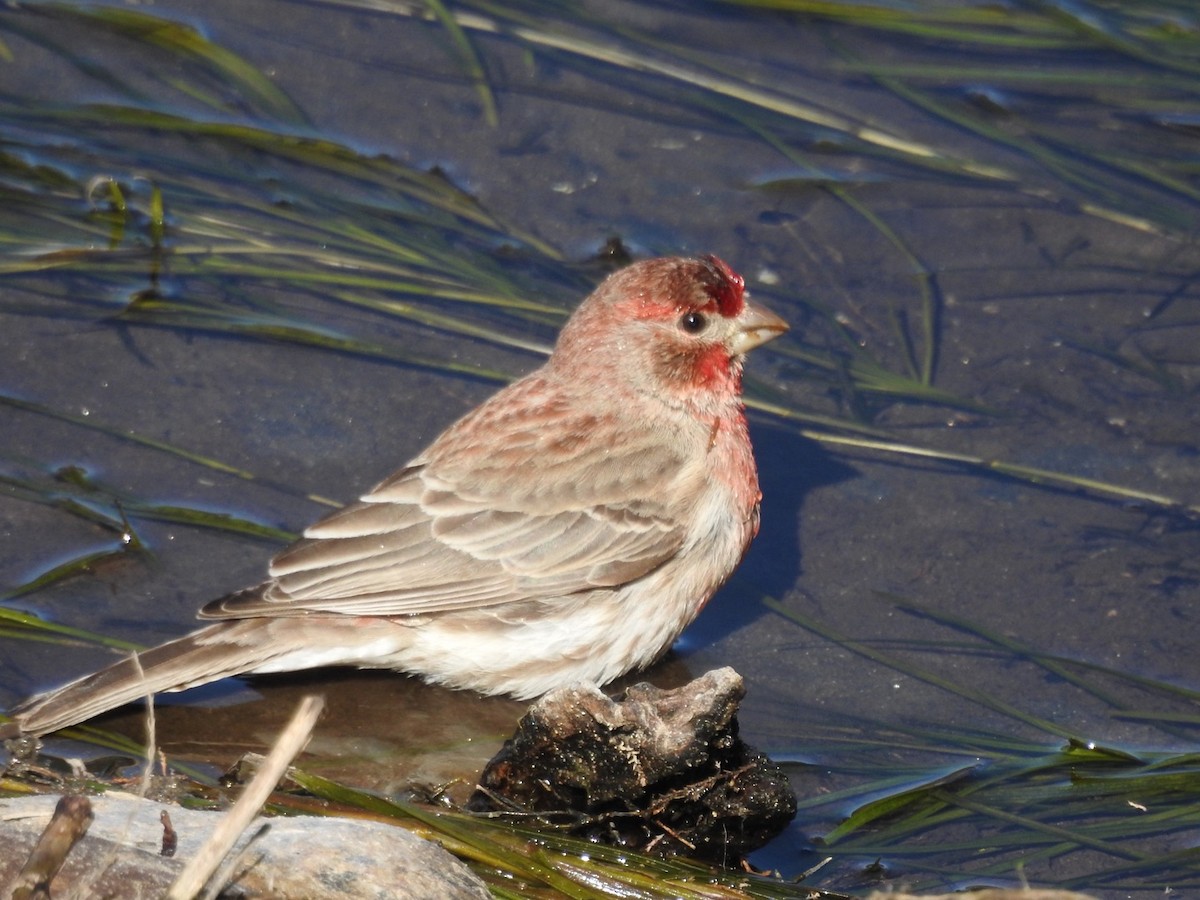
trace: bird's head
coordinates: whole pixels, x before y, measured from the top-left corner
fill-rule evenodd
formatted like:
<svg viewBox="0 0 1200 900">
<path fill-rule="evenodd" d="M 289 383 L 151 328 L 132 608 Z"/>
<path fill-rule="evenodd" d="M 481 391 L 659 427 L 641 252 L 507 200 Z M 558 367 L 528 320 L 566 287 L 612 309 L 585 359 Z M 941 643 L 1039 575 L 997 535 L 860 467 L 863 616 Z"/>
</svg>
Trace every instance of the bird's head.
<svg viewBox="0 0 1200 900">
<path fill-rule="evenodd" d="M 788 330 L 786 322 L 772 312 L 751 303 L 743 278 L 714 255 L 695 258 L 657 258 L 636 263 L 609 276 L 578 308 L 561 333 L 550 365 L 568 369 L 571 377 L 606 374 L 600 384 L 622 384 L 637 392 L 653 394 L 670 403 L 705 405 L 739 395 L 744 354 Z"/>
</svg>

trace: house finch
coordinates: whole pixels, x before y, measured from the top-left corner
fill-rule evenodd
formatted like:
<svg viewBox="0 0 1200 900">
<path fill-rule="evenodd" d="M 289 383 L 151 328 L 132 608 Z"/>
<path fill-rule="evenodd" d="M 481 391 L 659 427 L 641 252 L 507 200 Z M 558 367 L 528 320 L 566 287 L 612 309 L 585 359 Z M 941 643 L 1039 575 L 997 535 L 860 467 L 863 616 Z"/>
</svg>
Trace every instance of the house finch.
<svg viewBox="0 0 1200 900">
<path fill-rule="evenodd" d="M 357 502 L 319 521 L 272 560 L 266 582 L 207 604 L 198 615 L 215 623 L 27 701 L 11 713 L 17 728 L 33 735 L 57 730 L 152 693 L 188 688 L 229 676 L 339 665 L 400 670 L 448 686 L 527 699 L 576 680 L 602 683 L 652 662 L 664 652 L 733 572 L 758 529 L 760 492 L 741 397 L 743 354 L 787 330 L 782 319 L 748 301 L 743 280 L 716 257 L 644 260 L 608 277 L 568 320 L 547 363 L 457 421 L 421 453 Z"/>
</svg>

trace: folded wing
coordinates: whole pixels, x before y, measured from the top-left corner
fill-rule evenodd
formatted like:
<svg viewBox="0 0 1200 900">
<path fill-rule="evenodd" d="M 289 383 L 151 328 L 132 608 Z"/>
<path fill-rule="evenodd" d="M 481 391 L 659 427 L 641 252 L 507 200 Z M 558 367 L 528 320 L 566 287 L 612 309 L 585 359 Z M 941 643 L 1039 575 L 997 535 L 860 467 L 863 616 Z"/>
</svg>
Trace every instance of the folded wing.
<svg viewBox="0 0 1200 900">
<path fill-rule="evenodd" d="M 526 422 L 497 436 L 493 426 L 487 445 L 472 445 L 453 429 L 443 438 L 453 452 L 439 454 L 439 444 L 358 501 L 311 526 L 302 538 L 271 561 L 271 581 L 210 603 L 200 614 L 205 618 L 302 615 L 319 612 L 372 616 L 425 615 L 615 587 L 643 576 L 676 555 L 684 540 L 682 525 L 668 513 L 669 499 L 660 492 L 684 463 L 667 446 L 626 435 L 602 451 L 563 459 L 538 444 L 546 429 L 531 429 Z M 563 477 L 568 463 L 572 478 Z"/>
</svg>

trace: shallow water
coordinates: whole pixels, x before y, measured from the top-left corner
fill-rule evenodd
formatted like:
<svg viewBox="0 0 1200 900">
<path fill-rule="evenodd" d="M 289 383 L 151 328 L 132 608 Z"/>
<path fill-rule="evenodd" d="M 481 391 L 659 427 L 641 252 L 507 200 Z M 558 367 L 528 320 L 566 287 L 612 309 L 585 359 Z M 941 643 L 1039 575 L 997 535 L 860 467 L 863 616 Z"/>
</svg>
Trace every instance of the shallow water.
<svg viewBox="0 0 1200 900">
<path fill-rule="evenodd" d="M 617 31 L 615 23 L 696 55 L 678 65 L 734 72 L 749 85 L 1012 174 L 1007 180 L 930 172 L 789 118 L 747 120 L 746 108 L 666 79 L 539 48 L 519 37 L 471 33 L 497 95 L 498 123 L 492 127 L 444 29 L 435 23 L 341 5 L 262 1 L 155 4 L 153 14 L 199 24 L 208 38 L 267 73 L 309 120 L 293 129 L 444 173 L 494 215 L 583 263 L 615 235 L 637 255 L 715 251 L 743 273 L 756 296 L 796 325 L 793 334 L 753 355 L 751 394 L 776 404 L 831 416 L 849 414 L 848 393 L 817 379 L 796 353 L 803 346 L 849 354 L 833 322 L 890 371 L 905 371 L 907 353 L 897 320 L 922 358 L 919 260 L 937 302 L 934 386 L 965 401 L 958 407 L 855 394 L 856 409 L 889 440 L 1079 475 L 1200 506 L 1199 314 L 1194 289 L 1196 204 L 1185 191 L 1151 186 L 1097 164 L 1083 185 L 1011 142 L 1028 138 L 1067 157 L 1153 146 L 1158 158 L 1192 153 L 1193 135 L 1157 124 L 1165 113 L 1191 113 L 1190 74 L 1138 96 L 1132 86 L 1162 70 L 1112 50 L 1063 51 L 1062 67 L 1113 80 L 1106 107 L 1055 81 L 992 97 L 967 66 L 1028 68 L 1034 56 L 719 6 L 590 4 L 569 24 L 541 18 L 546 29 L 667 58 Z M 907 457 L 815 443 L 784 417 L 758 412 L 751 418 L 764 492 L 763 529 L 742 568 L 650 680 L 672 684 L 717 665 L 734 665 L 748 680 L 741 732 L 747 741 L 793 763 L 801 796 L 818 796 L 887 769 L 917 774 L 974 761 L 968 734 L 1058 748 L 1067 736 L 1133 748 L 1193 748 L 1195 703 L 1090 671 L 1105 694 L 1088 693 L 1013 650 L 1014 645 L 1175 685 L 1196 688 L 1200 535 L 1194 515 Z M 82 418 L 83 425 L 0 405 L 1 457 L 9 475 L 40 476 L 69 465 L 126 497 L 233 513 L 294 532 L 327 509 L 306 494 L 347 500 L 379 480 L 495 387 L 490 380 L 162 321 L 152 328 L 112 318 L 137 290 L 277 310 L 428 358 L 517 375 L 540 357 L 336 303 L 316 284 L 295 295 L 276 282 L 209 276 L 167 259 L 122 273 L 10 273 L 0 281 L 0 391 Z M 161 710 L 159 742 L 172 753 L 221 764 L 269 739 L 301 693 L 318 685 L 332 696 L 311 767 L 383 789 L 469 777 L 495 750 L 521 706 L 423 687 L 401 676 L 334 672 L 255 682 L 261 702 Z M 147 644 L 182 632 L 204 601 L 257 580 L 278 543 L 130 514 L 148 553 L 129 553 L 9 602 L 59 621 Z M 198 66 L 135 42 L 8 9 L 0 36 L 14 56 L 4 102 L 130 102 L 128 94 L 72 65 L 34 38 L 47 35 L 114 69 L 144 100 L 190 117 L 258 121 L 254 98 L 226 95 L 220 112 L 164 86 L 202 82 Z M 114 549 L 120 539 L 64 508 L 0 495 L 0 584 L 18 585 L 91 549 Z M 258 188 L 276 205 L 320 191 L 335 176 L 195 138 L 147 131 L 145 151 Z M 71 133 L 25 120 L 0 132 L 26 158 L 129 181 L 155 166 L 103 127 Z M 483 254 L 556 309 L 565 310 L 600 276 L 599 267 L 563 265 L 497 238 L 491 250 L 463 241 L 461 254 Z M 0 703 L 102 664 L 108 651 L 4 639 Z M 991 140 L 937 118 L 862 71 L 864 66 L 956 65 L 961 76 L 919 83 L 959 115 L 983 117 Z M 805 838 L 826 832 L 854 803 L 803 810 L 792 831 L 755 861 L 791 876 L 813 862 Z M 136 432 L 252 472 L 251 483 L 84 426 Z M 1130 889 L 1086 882 L 1104 860 L 1079 857 L 1023 873 L 1034 884 L 1083 875 L 1082 886 L 1114 896 Z M 970 876 L 969 860 L 952 859 L 933 877 L 909 861 L 892 864 L 900 884 L 956 884 Z M 851 888 L 873 856 L 834 856 L 817 885 Z M 780 615 L 764 597 L 867 649 L 922 669 L 904 671 Z M 906 608 L 953 615 L 1013 643 L 1005 648 Z M 515 325 L 486 307 L 466 314 L 506 335 Z M 525 322 L 529 339 L 551 341 L 558 316 Z M 819 178 L 779 152 L 776 138 L 821 171 Z M 140 717 L 132 712 L 106 722 L 136 731 Z M 1153 713 L 1187 713 L 1191 721 L 1156 723 Z M 952 693 L 935 676 L 979 694 Z M 1016 882 L 1017 868 L 986 878 Z M 1170 834 L 1157 851 L 1183 845 Z"/>
</svg>

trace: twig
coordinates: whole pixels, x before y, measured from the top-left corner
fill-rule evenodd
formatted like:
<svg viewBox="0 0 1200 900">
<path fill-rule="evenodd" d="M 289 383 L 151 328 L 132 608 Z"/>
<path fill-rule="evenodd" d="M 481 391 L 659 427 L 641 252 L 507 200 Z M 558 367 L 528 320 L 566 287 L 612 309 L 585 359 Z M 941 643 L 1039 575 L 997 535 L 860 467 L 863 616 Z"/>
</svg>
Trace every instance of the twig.
<svg viewBox="0 0 1200 900">
<path fill-rule="evenodd" d="M 295 757 L 307 743 L 324 704 L 324 698 L 317 696 L 309 696 L 304 698 L 255 776 L 234 805 L 218 825 L 205 844 L 186 865 L 167 896 L 169 900 L 190 900 L 198 894 L 260 810 Z"/>
<path fill-rule="evenodd" d="M 93 814 L 90 802 L 85 796 L 64 796 L 59 800 L 52 818 L 37 843 L 17 878 L 11 896 L 13 900 L 50 900 L 49 886 L 61 868 L 72 848 L 86 833 L 93 819 Z"/>
</svg>

